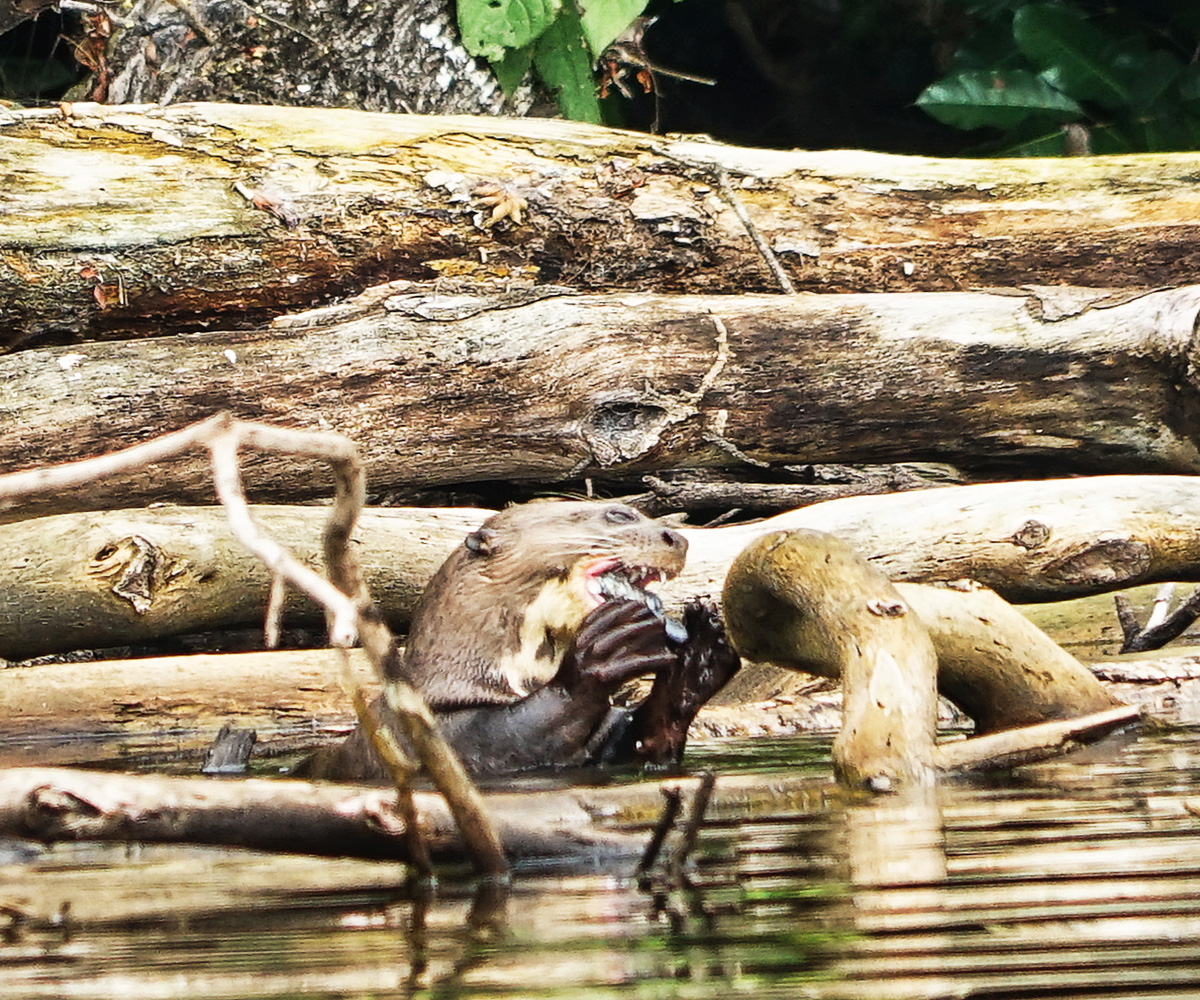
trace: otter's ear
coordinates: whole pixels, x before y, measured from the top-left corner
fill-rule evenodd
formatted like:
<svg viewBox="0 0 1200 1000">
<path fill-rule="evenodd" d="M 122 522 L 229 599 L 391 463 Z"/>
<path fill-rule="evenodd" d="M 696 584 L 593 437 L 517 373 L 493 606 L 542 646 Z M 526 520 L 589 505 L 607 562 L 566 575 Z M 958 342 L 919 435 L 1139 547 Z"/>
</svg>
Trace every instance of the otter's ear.
<svg viewBox="0 0 1200 1000">
<path fill-rule="evenodd" d="M 492 553 L 497 533 L 492 528 L 482 527 L 469 534 L 464 539 L 464 546 L 474 555 L 485 557 Z"/>
</svg>

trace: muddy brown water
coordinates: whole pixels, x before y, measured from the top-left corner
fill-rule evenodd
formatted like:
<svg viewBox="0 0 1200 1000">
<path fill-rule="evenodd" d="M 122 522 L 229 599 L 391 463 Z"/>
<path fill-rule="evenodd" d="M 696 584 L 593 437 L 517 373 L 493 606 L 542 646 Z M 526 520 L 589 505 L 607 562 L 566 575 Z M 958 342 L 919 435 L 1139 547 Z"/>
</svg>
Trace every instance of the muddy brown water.
<svg viewBox="0 0 1200 1000">
<path fill-rule="evenodd" d="M 1186 729 L 1112 742 L 1065 761 L 993 776 L 950 780 L 914 795 L 854 800 L 832 793 L 820 812 L 721 819 L 703 831 L 692 874 L 693 890 L 671 890 L 656 904 L 623 870 L 519 871 L 507 893 L 446 874 L 433 897 L 405 887 L 401 869 L 385 864 L 190 848 L 63 845 L 50 850 L 0 841 L 0 998 L 298 998 L 367 997 L 656 998 L 799 997 L 1200 998 L 1200 729 Z M 805 737 L 705 743 L 694 748 L 691 761 L 722 773 L 785 769 L 828 775 L 828 739 Z"/>
</svg>

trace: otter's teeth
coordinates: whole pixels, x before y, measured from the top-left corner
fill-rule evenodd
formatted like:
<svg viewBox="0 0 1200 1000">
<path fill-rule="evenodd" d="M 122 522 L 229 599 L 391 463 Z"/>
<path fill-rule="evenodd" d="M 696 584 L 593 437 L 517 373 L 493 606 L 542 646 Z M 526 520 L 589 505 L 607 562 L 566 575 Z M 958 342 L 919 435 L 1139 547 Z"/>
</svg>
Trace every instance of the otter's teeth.
<svg viewBox="0 0 1200 1000">
<path fill-rule="evenodd" d="M 687 633 L 681 622 L 670 618 L 665 615 L 661 598 L 655 593 L 644 590 L 640 584 L 620 570 L 611 570 L 597 576 L 595 580 L 601 598 L 619 598 L 637 601 L 643 604 L 655 615 L 663 619 L 668 637 L 678 644 L 687 640 Z M 641 579 L 644 583 L 659 579 L 656 571 L 649 571 Z"/>
<path fill-rule="evenodd" d="M 600 595 L 605 598 L 619 598 L 637 601 L 644 604 L 655 614 L 661 614 L 661 600 L 655 595 L 644 590 L 626 574 L 618 570 L 611 570 L 599 575 L 596 579 Z"/>
<path fill-rule="evenodd" d="M 636 581 L 622 571 L 613 568 L 595 578 L 599 586 L 601 598 L 623 598 L 627 600 L 635 600 L 644 605 L 657 616 L 662 617 L 662 598 L 657 594 L 643 589 L 642 585 L 659 579 L 659 575 L 650 570 L 646 575 L 638 577 Z"/>
</svg>

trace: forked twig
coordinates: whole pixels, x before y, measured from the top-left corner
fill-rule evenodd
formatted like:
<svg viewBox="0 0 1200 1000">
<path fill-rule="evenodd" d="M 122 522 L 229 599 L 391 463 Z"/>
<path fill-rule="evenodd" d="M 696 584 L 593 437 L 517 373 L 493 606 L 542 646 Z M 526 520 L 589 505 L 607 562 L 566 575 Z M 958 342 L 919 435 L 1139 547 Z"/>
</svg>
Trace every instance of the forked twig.
<svg viewBox="0 0 1200 1000">
<path fill-rule="evenodd" d="M 327 610 L 331 645 L 346 649 L 359 639 L 377 672 L 387 685 L 386 700 L 454 817 L 478 872 L 501 876 L 509 870 L 500 840 L 488 817 L 482 799 L 458 759 L 437 730 L 432 717 L 420 696 L 398 678 L 399 655 L 393 637 L 373 604 L 349 540 L 366 495 L 361 461 L 354 443 L 339 434 L 308 432 L 241 421 L 223 413 L 181 430 L 114 453 L 72 463 L 0 476 L 0 509 L 35 493 L 69 490 L 98 478 L 144 467 L 201 446 L 210 451 L 216 489 L 236 536 L 281 580 L 307 594 Z M 237 456 L 241 446 L 325 460 L 335 474 L 336 492 L 324 533 L 323 547 L 329 580 L 307 567 L 261 531 L 253 519 L 242 488 Z"/>
<path fill-rule="evenodd" d="M 1169 612 L 1174 584 L 1165 584 L 1158 592 L 1150 615 L 1145 624 L 1141 625 L 1129 600 L 1122 594 L 1115 595 L 1116 611 L 1124 638 L 1120 653 L 1139 652 L 1158 649 L 1184 633 L 1200 616 L 1200 587 L 1188 597 L 1173 612 Z"/>
</svg>

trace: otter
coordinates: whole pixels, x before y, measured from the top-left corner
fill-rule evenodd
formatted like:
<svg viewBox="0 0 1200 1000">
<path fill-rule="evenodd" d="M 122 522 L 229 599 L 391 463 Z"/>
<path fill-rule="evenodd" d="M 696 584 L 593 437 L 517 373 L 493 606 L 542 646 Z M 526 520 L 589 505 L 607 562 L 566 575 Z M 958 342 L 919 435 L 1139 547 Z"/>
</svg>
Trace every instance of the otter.
<svg viewBox="0 0 1200 1000">
<path fill-rule="evenodd" d="M 435 573 L 414 610 L 406 651 L 394 671 L 426 698 L 448 740 L 472 772 L 487 773 L 629 761 L 664 763 L 679 759 L 695 713 L 740 667 L 712 604 L 699 598 L 686 605 L 682 623 L 667 622 L 659 599 L 647 587 L 676 575 L 684 566 L 687 544 L 683 536 L 624 504 L 593 501 L 538 501 L 506 508 L 469 534 Z M 342 780 L 375 780 L 384 774 L 364 735 L 358 730 L 338 747 L 317 753 L 296 773 Z M 631 678 L 653 674 L 654 680 L 645 701 L 631 710 L 613 708 L 611 696 Z"/>
</svg>

